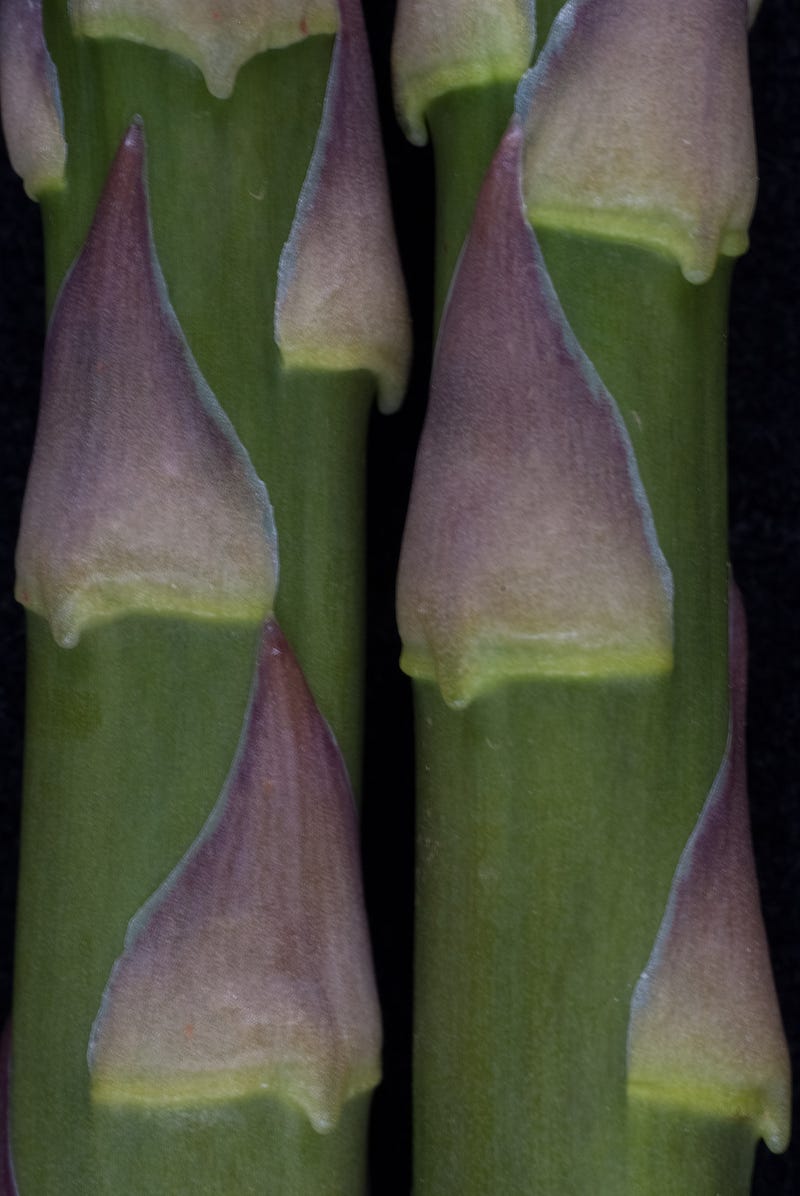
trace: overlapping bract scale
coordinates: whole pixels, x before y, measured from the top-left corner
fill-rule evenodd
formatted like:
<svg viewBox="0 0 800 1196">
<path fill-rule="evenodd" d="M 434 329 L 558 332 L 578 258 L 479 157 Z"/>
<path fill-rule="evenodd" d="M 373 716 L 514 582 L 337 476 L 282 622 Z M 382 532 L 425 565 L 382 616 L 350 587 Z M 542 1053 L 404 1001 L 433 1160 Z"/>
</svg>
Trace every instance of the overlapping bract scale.
<svg viewBox="0 0 800 1196">
<path fill-rule="evenodd" d="M 254 690 L 239 750 L 223 794 L 206 826 L 175 871 L 131 923 L 124 951 L 114 967 L 93 1031 L 89 1057 L 95 1099 L 112 1102 L 191 1104 L 265 1091 L 303 1109 L 319 1132 L 333 1128 L 344 1100 L 374 1087 L 379 1077 L 381 1031 L 361 888 L 356 813 L 342 756 L 309 691 L 296 660 L 275 621 L 264 626 Z"/>
<path fill-rule="evenodd" d="M 534 222 L 645 245 L 676 258 L 686 278 L 698 284 L 710 278 L 720 254 L 735 256 L 744 252 L 756 192 L 757 174 L 747 57 L 747 5 L 736 0 L 569 0 L 557 19 L 542 55 L 520 88 L 518 105 L 525 123 L 524 189 L 529 215 Z"/>
<path fill-rule="evenodd" d="M 438 0 L 398 0 L 392 54 L 395 100 L 399 118 L 412 142 L 423 145 L 427 139 L 425 117 L 431 103 L 451 91 L 501 81 L 516 83 L 529 64 L 535 40 L 535 5 L 533 0 Z"/>
<path fill-rule="evenodd" d="M 287 367 L 317 370 L 367 370 L 377 378 L 380 407 L 388 412 L 399 405 L 405 389 L 411 350 L 410 319 L 395 237 L 369 53 L 360 0 L 341 0 L 342 26 L 336 40 L 321 126 L 289 238 L 281 256 L 275 316 L 275 337 Z"/>
<path fill-rule="evenodd" d="M 696 826 L 678 864 L 664 917 L 650 958 L 633 994 L 630 1019 L 628 1072 L 631 1097 L 749 1121 L 774 1151 L 784 1150 L 790 1132 L 790 1076 L 789 1059 L 772 978 L 768 949 L 761 913 L 750 831 L 746 781 L 745 733 L 747 649 L 745 619 L 738 591 L 732 586 L 730 609 L 730 732 L 723 760 Z"/>
<path fill-rule="evenodd" d="M 231 96 L 239 69 L 253 56 L 263 51 L 292 44 L 312 34 L 333 33 L 338 26 L 337 0 L 71 0 L 70 13 L 76 31 L 86 36 L 102 38 L 119 38 L 142 43 L 180 55 L 194 62 L 203 74 L 209 91 L 219 99 Z"/>
<path fill-rule="evenodd" d="M 519 168 L 522 132 L 515 120 L 499 149 L 484 184 L 444 314 L 434 363 L 428 412 L 418 455 L 400 564 L 398 606 L 404 668 L 414 676 L 437 680 L 447 701 L 461 705 L 502 679 L 536 675 L 575 676 L 626 675 L 667 671 L 672 663 L 672 580 L 660 548 L 628 435 L 615 403 L 572 334 L 551 285 L 542 256 L 523 212 Z"/>
<path fill-rule="evenodd" d="M 85 245 L 59 292 L 47 336 L 37 438 L 24 502 L 17 554 L 17 597 L 25 606 L 48 619 L 58 643 L 74 646 L 87 624 L 131 613 L 173 613 L 258 621 L 271 611 L 277 577 L 276 540 L 268 498 L 231 426 L 197 368 L 168 299 L 151 237 L 144 170 L 144 134 L 135 122 L 118 150 Z"/>
<path fill-rule="evenodd" d="M 22 179 L 27 195 L 37 200 L 45 191 L 63 187 L 67 152 L 57 73 L 47 48 L 43 32 L 41 0 L 4 0 L 0 5 L 0 108 L 4 137 L 13 168 Z"/>
</svg>

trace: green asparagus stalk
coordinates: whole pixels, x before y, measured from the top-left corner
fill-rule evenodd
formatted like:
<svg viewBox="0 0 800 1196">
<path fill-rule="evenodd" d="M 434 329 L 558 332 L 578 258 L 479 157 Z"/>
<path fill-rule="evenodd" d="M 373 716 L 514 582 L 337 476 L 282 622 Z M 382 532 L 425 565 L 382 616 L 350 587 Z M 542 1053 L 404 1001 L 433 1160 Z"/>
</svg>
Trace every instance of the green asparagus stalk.
<svg viewBox="0 0 800 1196">
<path fill-rule="evenodd" d="M 11 1120 L 13 1166 L 20 1192 L 209 1192 L 256 1190 L 267 1175 L 272 1191 L 290 1193 L 358 1191 L 364 1187 L 367 1095 L 378 1079 L 380 1034 L 360 887 L 354 806 L 340 752 L 271 613 L 278 569 L 271 506 L 244 450 L 198 369 L 166 295 L 149 228 L 142 127 L 134 122 L 120 146 L 84 248 L 60 291 L 48 331 L 40 419 L 18 546 L 18 595 L 30 612 L 31 676 L 16 1001 Z M 257 647 L 258 667 L 249 704 L 248 683 Z"/>
<path fill-rule="evenodd" d="M 51 315 L 40 422 L 18 553 L 18 597 L 30 609 L 28 729 L 10 1121 L 14 1166 L 21 1192 L 223 1192 L 359 1192 L 364 1186 L 367 1098 L 378 1077 L 379 1034 L 357 870 L 352 803 L 342 760 L 319 711 L 329 720 L 357 780 L 360 760 L 363 458 L 368 403 L 376 386 L 385 410 L 401 398 L 408 354 L 408 321 L 392 232 L 364 27 L 358 0 L 230 6 L 210 15 L 193 5 L 94 3 L 36 5 L 9 0 L 2 60 L 4 119 L 17 166 L 43 207 Z M 257 474 L 268 476 L 282 534 L 279 616 L 308 676 L 313 698 L 270 612 L 277 571 L 272 515 Z"/>
<path fill-rule="evenodd" d="M 788 1136 L 788 1063 L 768 966 L 743 809 L 740 696 L 728 747 L 724 430 L 724 338 L 730 256 L 744 249 L 755 179 L 746 67 L 746 6 L 711 1 L 691 10 L 587 0 L 566 5 L 534 70 L 520 90 L 518 109 L 483 185 L 442 319 L 401 561 L 397 604 L 405 668 L 415 679 L 419 762 L 415 1070 L 415 1190 L 420 1193 L 746 1193 L 756 1137 L 781 1150 Z M 466 148 L 477 95 L 453 91 L 443 131 Z M 439 293 L 461 225 L 455 220 L 438 232 Z M 461 174 L 452 182 L 462 222 L 475 201 Z M 734 690 L 741 695 L 741 632 L 735 632 Z"/>
</svg>

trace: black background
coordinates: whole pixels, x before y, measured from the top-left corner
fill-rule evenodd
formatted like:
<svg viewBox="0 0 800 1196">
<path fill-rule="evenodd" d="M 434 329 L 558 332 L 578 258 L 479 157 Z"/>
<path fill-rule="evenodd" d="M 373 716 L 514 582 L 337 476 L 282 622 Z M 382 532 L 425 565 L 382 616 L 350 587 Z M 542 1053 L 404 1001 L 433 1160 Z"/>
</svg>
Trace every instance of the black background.
<svg viewBox="0 0 800 1196">
<path fill-rule="evenodd" d="M 729 341 L 730 385 L 729 429 L 731 556 L 749 615 L 750 649 L 749 759 L 753 831 L 766 921 L 781 1004 L 796 1068 L 800 1071 L 800 921 L 797 914 L 800 891 L 800 638 L 797 628 L 800 599 L 800 483 L 798 479 L 798 340 L 800 279 L 800 7 L 792 0 L 765 0 L 750 41 L 761 184 L 749 253 L 736 267 Z M 374 1103 L 375 1196 L 397 1196 L 410 1190 L 410 992 L 413 883 L 413 756 L 409 687 L 397 670 L 398 643 L 393 622 L 394 573 L 416 442 L 423 412 L 431 346 L 432 166 L 429 152 L 408 146 L 394 123 L 387 79 L 392 0 L 364 0 L 379 84 L 397 226 L 416 322 L 416 358 L 411 390 L 404 411 L 389 419 L 375 415 L 371 426 L 369 508 L 370 649 L 364 827 L 366 881 L 386 1028 L 385 1082 Z M 43 331 L 43 295 L 39 217 L 2 155 L 0 159 L 0 751 L 0 1019 L 9 1008 L 21 773 L 24 682 L 21 611 L 13 603 L 13 549 L 33 434 Z M 786 1154 L 777 1159 L 760 1147 L 753 1190 L 758 1194 L 800 1194 L 800 1133 Z"/>
</svg>

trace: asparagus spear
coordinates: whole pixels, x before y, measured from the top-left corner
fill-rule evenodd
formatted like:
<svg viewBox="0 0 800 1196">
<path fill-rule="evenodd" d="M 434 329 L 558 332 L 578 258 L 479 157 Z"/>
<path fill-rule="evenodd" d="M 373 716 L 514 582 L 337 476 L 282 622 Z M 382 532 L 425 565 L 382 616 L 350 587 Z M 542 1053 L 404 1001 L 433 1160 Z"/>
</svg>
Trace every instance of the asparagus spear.
<svg viewBox="0 0 800 1196">
<path fill-rule="evenodd" d="M 759 1063 L 740 1072 L 740 1088 L 757 1094 L 731 1109 L 721 1098 L 700 1113 L 689 1098 L 662 1107 L 645 1127 L 627 1084 L 628 1006 L 667 904 L 672 876 L 723 756 L 727 715 L 725 630 L 724 321 L 729 272 L 715 255 L 742 251 L 754 180 L 746 69 L 744 7 L 706 5 L 678 20 L 675 13 L 591 1 L 567 5 L 519 98 L 520 123 L 513 123 L 487 176 L 442 320 L 401 565 L 397 607 L 406 667 L 415 679 L 419 753 L 419 829 L 416 1068 L 416 1182 L 418 1191 L 706 1192 L 747 1190 L 754 1138 L 763 1131 L 774 1148 L 786 1145 L 788 1088 L 785 1047 L 766 975 L 747 1025 Z M 612 394 L 636 469 L 625 472 L 619 442 L 600 429 Z M 661 615 L 648 587 L 643 531 L 651 512 L 650 571 L 663 553 Z M 701 1057 L 680 1091 L 721 1088 Z M 451 95 L 466 146 L 474 97 Z M 439 233 L 439 261 L 451 261 L 447 227 Z M 666 608 L 671 654 L 641 650 L 663 643 Z M 533 242 L 525 208 L 537 226 L 544 257 Z M 630 633 L 615 645 L 614 618 Z"/>
<path fill-rule="evenodd" d="M 277 570 L 272 510 L 243 448 L 200 374 L 168 301 L 149 230 L 142 126 L 134 122 L 121 143 L 84 249 L 61 289 L 48 332 L 40 419 L 18 547 L 18 595 L 30 613 L 31 683 L 11 1114 L 13 1164 L 20 1191 L 253 1191 L 268 1170 L 276 1192 L 358 1191 L 364 1184 L 367 1097 L 378 1076 L 379 1031 L 359 883 L 354 809 L 341 757 L 277 624 L 270 620 Z M 249 711 L 230 779 L 214 809 L 214 795 L 231 763 L 245 708 Z M 248 679 L 258 638 L 258 673 L 248 708 Z"/>
<path fill-rule="evenodd" d="M 358 3 L 274 4 L 252 21 L 241 4 L 208 23 L 195 6 L 51 5 L 43 20 L 35 5 L 18 5 L 11 16 L 39 34 L 9 46 L 2 73 L 14 75 L 34 44 L 33 86 L 61 88 L 49 107 L 61 146 L 57 180 L 30 183 L 44 204 L 52 316 L 40 433 L 19 550 L 18 594 L 31 609 L 28 765 L 12 1108 L 15 1162 L 24 1189 L 71 1190 L 250 1190 L 262 1181 L 267 1153 L 277 1191 L 358 1190 L 364 1182 L 366 1095 L 376 1078 L 376 1018 L 370 984 L 333 1000 L 318 951 L 305 956 L 300 978 L 255 1010 L 256 1070 L 220 1028 L 198 1070 L 214 1073 L 229 1046 L 228 1074 L 248 1073 L 250 1080 L 199 1087 L 223 1100 L 181 1116 L 147 1085 L 142 1110 L 106 1097 L 116 1083 L 88 1083 L 87 1059 L 97 1077 L 108 1075 L 100 1002 L 128 921 L 172 871 L 208 817 L 235 754 L 260 627 L 271 608 L 271 515 L 246 453 L 208 385 L 212 381 L 260 471 L 269 473 L 285 534 L 281 606 L 315 690 L 357 775 L 360 737 L 362 455 L 368 400 L 377 381 L 386 408 L 400 400 L 408 348 L 408 323 L 392 236 L 363 24 Z M 336 908 L 340 934 L 365 956 L 351 827 L 337 853 L 349 896 Z M 285 751 L 326 751 L 322 720 L 313 705 L 272 738 Z M 284 1063 L 257 1020 L 289 1026 L 297 992 L 317 985 L 299 1040 L 286 1030 Z M 293 886 L 307 889 L 316 867 L 306 817 L 304 834 L 284 846 Z M 276 948 L 248 965 L 293 977 L 293 962 Z M 364 1042 L 350 1081 L 343 1009 Z M 328 779 L 340 817 L 352 820 L 340 766 Z M 316 271 L 328 284 L 323 321 L 307 290 Z M 289 938 L 319 920 L 304 893 Z M 367 215 L 374 241 L 353 247 L 352 227 Z M 13 106 L 5 116 L 23 146 L 32 139 Z M 110 156 L 134 113 L 100 200 L 96 199 Z M 193 1105 L 180 1080 L 161 1087 L 181 1105 Z M 302 768 L 285 801 L 314 786 Z M 229 1014 L 247 1039 L 248 1003 Z M 267 647 L 260 675 L 281 687 Z M 241 895 L 229 895 L 234 950 Z M 142 124 L 148 132 L 149 172 L 144 185 Z M 297 1112 L 297 1092 L 323 1090 Z M 59 1127 L 43 1144 L 42 1117 Z M 57 1076 L 56 1109 L 43 1099 Z M 283 679 L 289 706 L 299 682 Z M 318 927 L 328 956 L 337 945 Z M 209 996 L 228 1007 L 219 983 Z M 255 772 L 256 791 L 273 783 Z M 324 237 L 333 224 L 343 243 Z"/>
</svg>

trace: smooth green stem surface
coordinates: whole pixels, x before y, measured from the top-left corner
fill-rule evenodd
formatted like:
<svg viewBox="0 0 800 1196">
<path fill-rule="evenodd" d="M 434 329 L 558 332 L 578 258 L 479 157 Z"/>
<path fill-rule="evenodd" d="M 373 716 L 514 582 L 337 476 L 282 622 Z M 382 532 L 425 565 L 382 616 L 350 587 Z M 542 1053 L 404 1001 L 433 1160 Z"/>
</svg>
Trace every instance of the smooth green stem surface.
<svg viewBox="0 0 800 1196">
<path fill-rule="evenodd" d="M 626 1087 L 626 1044 L 631 992 L 652 951 L 678 861 L 722 760 L 727 730 L 727 547 L 724 401 L 728 262 L 703 288 L 687 284 L 674 262 L 642 249 L 549 231 L 539 235 L 547 266 L 576 335 L 620 407 L 675 586 L 675 665 L 672 675 L 624 681 L 607 677 L 509 682 L 462 710 L 448 709 L 432 684 L 416 683 L 418 762 L 418 863 L 415 1028 L 415 1196 L 487 1196 L 499 1192 L 543 1196 L 713 1196 L 747 1191 L 755 1135 L 752 1127 L 631 1104 Z M 458 236 L 474 200 L 462 192 L 441 204 Z M 467 152 L 472 104 L 453 99 L 452 118 Z M 449 229 L 439 228 L 438 268 L 443 273 L 453 262 Z"/>
<path fill-rule="evenodd" d="M 661 1109 L 635 1104 L 628 1111 L 628 1139 L 636 1146 L 629 1154 L 628 1193 L 663 1193 L 667 1196 L 679 1193 L 721 1196 L 749 1196 L 757 1136 L 751 1123 L 705 1117 L 695 1112 L 685 1113 L 675 1108 Z"/>
<path fill-rule="evenodd" d="M 363 706 L 365 601 L 365 512 L 366 442 L 369 410 L 375 388 L 366 374 L 329 375 L 297 372 L 285 376 L 273 393 L 262 437 L 264 466 L 278 530 L 280 569 L 276 613 L 316 697 L 317 703 L 333 729 L 345 759 L 356 795 L 360 786 Z M 269 426 L 280 428 L 280 435 L 270 441 Z"/>
<path fill-rule="evenodd" d="M 33 615 L 29 620 L 30 661 L 19 918 L 23 936 L 15 974 L 12 1144 L 20 1192 L 40 1196 L 222 1196 L 268 1192 L 281 1196 L 338 1196 L 363 1189 L 367 1100 L 351 1101 L 331 1134 L 318 1134 L 303 1114 L 266 1095 L 186 1109 L 101 1106 L 90 1102 L 87 1050 L 91 1028 L 128 924 L 194 841 L 220 793 L 238 742 L 254 666 L 259 628 L 141 617 L 115 621 L 85 633 L 76 649 L 57 649 L 46 624 Z"/>
</svg>

